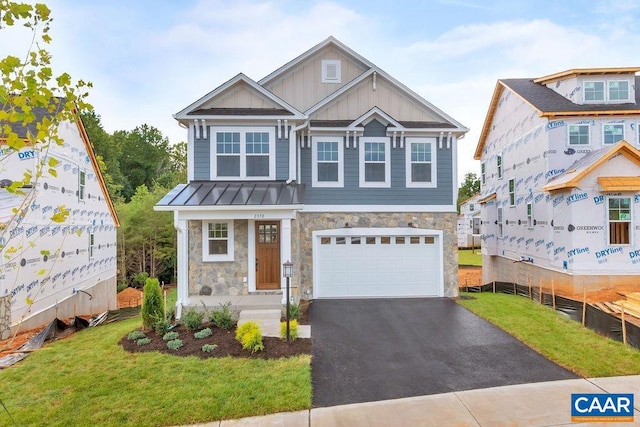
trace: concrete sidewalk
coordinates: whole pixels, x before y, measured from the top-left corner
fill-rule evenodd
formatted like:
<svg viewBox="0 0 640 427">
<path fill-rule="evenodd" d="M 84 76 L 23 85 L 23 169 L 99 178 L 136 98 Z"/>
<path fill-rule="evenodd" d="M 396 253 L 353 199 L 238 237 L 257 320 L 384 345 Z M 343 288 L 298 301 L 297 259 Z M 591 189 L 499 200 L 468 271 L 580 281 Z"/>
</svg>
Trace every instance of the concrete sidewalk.
<svg viewBox="0 0 640 427">
<path fill-rule="evenodd" d="M 265 416 L 215 422 L 197 425 L 201 427 L 261 426 L 292 426 L 296 427 L 323 426 L 389 426 L 396 425 L 429 426 L 559 426 L 597 425 L 592 423 L 586 424 L 571 423 L 571 393 L 634 393 L 635 413 L 635 423 L 619 423 L 624 426 L 640 425 L 640 375 L 603 378 L 564 380 L 480 389 L 400 399 L 320 408 L 290 413 L 280 413 Z M 608 427 L 614 426 L 618 423 L 602 423 Z"/>
</svg>

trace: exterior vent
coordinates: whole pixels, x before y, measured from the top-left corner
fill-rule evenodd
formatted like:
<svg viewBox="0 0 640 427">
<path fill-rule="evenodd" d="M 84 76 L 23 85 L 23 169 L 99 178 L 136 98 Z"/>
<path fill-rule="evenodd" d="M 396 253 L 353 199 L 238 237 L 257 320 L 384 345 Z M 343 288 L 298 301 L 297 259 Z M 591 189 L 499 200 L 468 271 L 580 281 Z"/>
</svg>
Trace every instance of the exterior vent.
<svg viewBox="0 0 640 427">
<path fill-rule="evenodd" d="M 322 83 L 341 83 L 341 60 L 322 60 Z"/>
</svg>

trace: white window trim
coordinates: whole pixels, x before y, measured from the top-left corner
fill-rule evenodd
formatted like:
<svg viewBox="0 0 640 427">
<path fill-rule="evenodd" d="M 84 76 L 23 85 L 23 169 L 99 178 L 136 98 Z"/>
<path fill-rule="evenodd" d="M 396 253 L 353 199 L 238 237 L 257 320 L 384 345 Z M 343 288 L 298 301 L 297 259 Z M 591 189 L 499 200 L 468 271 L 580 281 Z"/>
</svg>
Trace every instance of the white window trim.
<svg viewBox="0 0 640 427">
<path fill-rule="evenodd" d="M 405 167 L 406 175 L 406 188 L 437 188 L 437 161 L 436 148 L 437 146 L 435 137 L 407 137 L 405 141 L 405 157 L 406 163 Z M 413 182 L 411 179 L 411 166 L 413 162 L 411 160 L 411 143 L 429 143 L 431 146 L 431 182 Z"/>
<path fill-rule="evenodd" d="M 276 155 L 275 128 L 271 127 L 244 127 L 240 126 L 228 127 L 222 127 L 212 126 L 209 133 L 211 142 L 210 169 L 210 180 L 243 180 L 260 181 L 275 180 L 276 176 Z M 236 154 L 240 156 L 240 176 L 217 176 L 217 132 L 238 132 L 241 134 L 240 139 L 240 153 Z M 246 162 L 247 158 L 246 147 L 246 133 L 253 132 L 269 133 L 269 176 L 247 176 L 246 171 Z"/>
<path fill-rule="evenodd" d="M 612 80 L 607 80 L 605 90 L 605 95 L 608 102 L 615 103 L 625 103 L 630 101 L 631 94 L 632 88 L 633 83 L 628 80 L 622 79 L 618 80 L 614 79 L 610 79 Z M 626 99 L 620 99 L 610 100 L 610 83 L 614 82 L 618 83 L 623 82 L 627 83 L 627 93 L 628 95 Z"/>
<path fill-rule="evenodd" d="M 482 163 L 481 164 L 481 184 L 484 185 L 486 184 L 486 163 L 484 162 Z"/>
<path fill-rule="evenodd" d="M 603 123 L 602 128 L 602 145 L 613 145 L 625 139 L 625 124 L 623 123 Z M 622 126 L 622 139 L 614 143 L 606 143 L 605 140 L 605 127 L 608 126 Z"/>
<path fill-rule="evenodd" d="M 503 224 L 504 226 L 504 212 L 502 207 L 497 207 L 497 214 L 496 218 L 497 226 L 497 234 L 500 239 L 504 236 Z"/>
<path fill-rule="evenodd" d="M 95 250 L 95 234 L 91 231 L 88 235 L 89 240 L 88 249 L 89 260 L 93 260 L 95 256 L 94 254 Z"/>
<path fill-rule="evenodd" d="M 606 80 L 594 80 L 588 79 L 590 80 L 584 80 L 582 83 L 583 103 L 588 104 L 595 104 L 607 102 L 608 96 L 608 84 Z M 586 89 L 585 91 L 586 83 L 603 83 L 603 99 L 599 100 L 586 100 L 585 97 Z"/>
<path fill-rule="evenodd" d="M 508 185 L 507 190 L 508 188 L 509 202 L 509 206 L 511 207 L 515 207 L 516 205 L 516 187 L 515 178 L 512 178 L 508 180 Z M 511 192 L 510 185 L 512 181 L 513 183 L 513 193 Z"/>
<path fill-rule="evenodd" d="M 606 233 L 607 245 L 610 246 L 625 246 L 623 247 L 633 246 L 634 242 L 634 212 L 633 205 L 634 205 L 632 196 L 611 196 L 606 198 L 606 218 L 607 224 Z M 624 198 L 629 199 L 630 212 L 629 213 L 630 217 L 629 224 L 629 244 L 611 243 L 610 226 L 611 222 L 628 222 L 626 221 L 611 221 L 609 218 L 609 199 L 622 199 Z"/>
<path fill-rule="evenodd" d="M 571 124 L 571 123 L 567 125 L 567 145 L 573 147 L 590 147 L 591 145 L 592 138 L 591 137 L 591 126 L 588 124 Z M 588 143 L 586 144 L 572 144 L 570 139 L 571 133 L 571 127 L 573 126 L 583 127 L 587 127 L 588 133 Z M 603 132 L 604 134 L 604 129 Z"/>
<path fill-rule="evenodd" d="M 83 202 L 86 200 L 86 191 L 87 177 L 86 170 L 82 169 L 83 168 L 78 168 L 78 201 Z M 84 176 L 84 184 L 81 184 L 81 176 Z"/>
<path fill-rule="evenodd" d="M 234 254 L 235 250 L 234 241 L 234 220 L 212 220 L 210 221 L 202 221 L 202 256 L 203 262 L 221 262 L 234 261 Z M 209 240 L 208 235 L 208 227 L 210 223 L 216 223 L 227 224 L 228 235 L 227 238 L 228 244 L 227 242 L 228 254 L 211 255 L 207 252 L 209 251 L 208 244 Z"/>
<path fill-rule="evenodd" d="M 359 186 L 366 188 L 387 188 L 391 187 L 390 166 L 391 164 L 390 153 L 391 155 L 390 144 L 391 146 L 390 137 L 359 137 Z M 364 160 L 365 156 L 365 142 L 381 142 L 385 144 L 385 182 L 365 182 L 365 164 Z"/>
<path fill-rule="evenodd" d="M 343 137 L 334 137 L 312 136 L 312 187 L 344 187 L 344 142 Z M 318 142 L 338 142 L 338 181 L 318 181 L 318 172 L 317 149 Z"/>
<path fill-rule="evenodd" d="M 322 83 L 341 83 L 341 60 L 322 60 Z M 332 65 L 336 67 L 336 78 L 330 78 L 327 73 L 328 67 Z"/>
<path fill-rule="evenodd" d="M 528 202 L 526 206 L 527 212 L 527 217 L 528 223 L 527 228 L 529 229 L 533 229 L 534 227 L 534 207 L 533 202 Z M 529 210 L 530 208 L 530 212 L 529 214 Z"/>
<path fill-rule="evenodd" d="M 504 175 L 504 159 L 502 154 L 501 152 L 496 155 L 496 159 L 497 173 L 498 179 L 502 179 Z M 498 159 L 500 160 L 498 163 Z"/>
</svg>

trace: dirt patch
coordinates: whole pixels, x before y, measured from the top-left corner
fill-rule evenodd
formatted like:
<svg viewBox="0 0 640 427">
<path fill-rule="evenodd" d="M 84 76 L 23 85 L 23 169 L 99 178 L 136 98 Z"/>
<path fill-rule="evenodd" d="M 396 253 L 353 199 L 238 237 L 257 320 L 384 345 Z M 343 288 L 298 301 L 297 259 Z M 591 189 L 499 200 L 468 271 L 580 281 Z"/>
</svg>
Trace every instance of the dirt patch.
<svg viewBox="0 0 640 427">
<path fill-rule="evenodd" d="M 459 287 L 473 286 L 477 286 L 482 285 L 482 267 L 478 266 L 459 266 L 458 271 Z"/>
<path fill-rule="evenodd" d="M 129 287 L 124 290 L 118 293 L 117 296 L 118 308 L 136 307 L 142 305 L 143 296 L 143 292 L 133 288 Z"/>
<path fill-rule="evenodd" d="M 228 331 L 211 326 L 212 335 L 203 339 L 194 338 L 194 331 L 189 331 L 182 325 L 178 325 L 172 330 L 178 333 L 179 339 L 183 341 L 183 346 L 177 350 L 172 350 L 167 347 L 167 342 L 162 340 L 161 336 L 152 331 L 145 332 L 147 337 L 152 341 L 148 344 L 139 347 L 135 341 L 129 341 L 125 335 L 119 342 L 125 350 L 133 353 L 140 352 L 150 352 L 154 351 L 179 356 L 196 356 L 201 358 L 222 357 L 226 356 L 252 358 L 273 359 L 311 353 L 311 339 L 295 339 L 288 345 L 285 340 L 273 337 L 263 337 L 264 350 L 252 354 L 249 350 L 243 350 L 241 344 L 235 340 L 235 327 Z M 202 351 L 202 346 L 206 344 L 214 344 L 218 347 L 209 353 Z"/>
<path fill-rule="evenodd" d="M 39 333 L 42 328 L 40 328 L 18 334 L 0 342 L 0 357 L 11 354 L 11 352 L 19 348 L 35 335 Z"/>
</svg>

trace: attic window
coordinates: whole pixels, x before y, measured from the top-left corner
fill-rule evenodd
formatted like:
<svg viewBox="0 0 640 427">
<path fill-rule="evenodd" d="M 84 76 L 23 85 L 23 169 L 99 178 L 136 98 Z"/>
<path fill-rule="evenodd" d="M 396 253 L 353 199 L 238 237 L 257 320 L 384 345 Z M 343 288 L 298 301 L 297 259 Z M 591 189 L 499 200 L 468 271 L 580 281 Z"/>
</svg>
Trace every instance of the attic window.
<svg viewBox="0 0 640 427">
<path fill-rule="evenodd" d="M 341 83 L 341 60 L 322 60 L 322 83 Z"/>
</svg>

